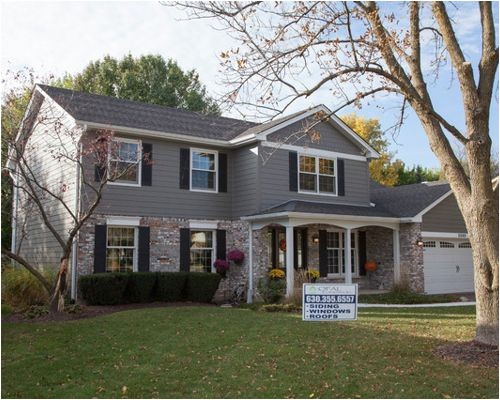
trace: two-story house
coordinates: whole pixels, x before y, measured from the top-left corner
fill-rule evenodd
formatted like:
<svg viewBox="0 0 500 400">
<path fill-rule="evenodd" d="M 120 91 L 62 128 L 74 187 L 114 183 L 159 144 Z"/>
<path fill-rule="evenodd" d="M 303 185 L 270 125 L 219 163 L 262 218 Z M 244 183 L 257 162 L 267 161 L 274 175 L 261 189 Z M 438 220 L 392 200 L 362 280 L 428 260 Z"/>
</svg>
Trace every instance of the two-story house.
<svg viewBox="0 0 500 400">
<path fill-rule="evenodd" d="M 72 296 L 76 296 L 77 275 L 108 271 L 196 271 L 215 272 L 213 264 L 231 249 L 241 249 L 246 256 L 242 266 L 232 266 L 224 286 L 229 289 L 240 283 L 247 283 L 249 302 L 253 299 L 258 280 L 266 275 L 270 268 L 286 269 L 287 293 L 293 294 L 295 270 L 310 268 L 318 270 L 323 280 L 359 283 L 361 288 L 388 289 L 396 282 L 407 280 L 414 291 L 432 293 L 473 292 L 473 274 L 471 250 L 463 220 L 449 186 L 443 183 L 425 183 L 392 188 L 385 188 L 370 181 L 368 167 L 370 160 L 380 156 L 373 148 L 334 115 L 324 120 L 318 119 L 331 113 L 325 106 L 319 106 L 262 124 L 62 89 L 37 85 L 27 116 L 57 109 L 67 129 L 78 136 L 78 145 L 85 146 L 86 140 L 100 129 L 112 130 L 119 152 L 108 158 L 107 167 L 130 164 L 131 168 L 120 180 L 108 183 L 99 207 L 78 235 L 72 261 Z M 53 239 L 33 210 L 27 212 L 20 196 L 15 196 L 13 247 L 28 259 L 36 259 L 39 264 L 57 264 L 59 256 Z M 76 168 L 41 162 L 40 169 L 50 176 L 65 175 L 76 210 L 86 199 Z M 31 128 L 27 118 L 22 133 L 27 140 L 54 146 L 46 129 Z M 84 177 L 99 181 L 107 168 L 87 162 Z M 51 217 L 58 219 L 61 233 L 70 225 L 58 209 Z M 366 260 L 377 262 L 377 269 L 371 273 L 365 270 Z M 19 244 L 21 223 L 26 235 Z M 143 154 L 148 154 L 149 162 L 142 162 Z"/>
</svg>

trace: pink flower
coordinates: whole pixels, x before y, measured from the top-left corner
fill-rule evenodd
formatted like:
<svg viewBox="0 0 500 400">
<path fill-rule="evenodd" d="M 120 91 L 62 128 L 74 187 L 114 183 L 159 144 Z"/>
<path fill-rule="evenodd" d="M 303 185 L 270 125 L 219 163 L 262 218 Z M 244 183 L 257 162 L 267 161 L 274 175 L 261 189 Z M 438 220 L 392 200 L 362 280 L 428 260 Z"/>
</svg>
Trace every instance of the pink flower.
<svg viewBox="0 0 500 400">
<path fill-rule="evenodd" d="M 230 261 L 234 262 L 234 263 L 239 265 L 240 264 L 243 262 L 245 256 L 243 252 L 237 249 L 232 249 L 234 250 L 229 251 L 227 255 L 227 259 Z"/>
</svg>

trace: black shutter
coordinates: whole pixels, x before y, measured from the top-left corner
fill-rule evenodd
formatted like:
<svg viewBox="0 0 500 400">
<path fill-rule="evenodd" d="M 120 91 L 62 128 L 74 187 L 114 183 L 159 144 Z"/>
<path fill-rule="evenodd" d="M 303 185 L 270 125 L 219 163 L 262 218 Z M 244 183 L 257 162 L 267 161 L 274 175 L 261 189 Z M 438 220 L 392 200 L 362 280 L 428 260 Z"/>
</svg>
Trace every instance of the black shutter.
<svg viewBox="0 0 500 400">
<path fill-rule="evenodd" d="M 308 259 L 307 261 L 308 253 L 308 232 L 307 228 L 303 228 L 302 231 L 302 254 L 303 268 L 307 268 L 308 266 Z"/>
<path fill-rule="evenodd" d="M 139 227 L 138 244 L 138 272 L 145 272 L 149 271 L 150 265 L 150 227 Z"/>
<path fill-rule="evenodd" d="M 189 190 L 190 188 L 190 149 L 182 148 L 180 150 L 180 162 L 179 179 L 180 189 L 185 189 Z"/>
<path fill-rule="evenodd" d="M 152 186 L 152 179 L 153 155 L 152 144 L 146 143 L 142 143 L 143 154 L 141 170 L 142 177 L 141 178 L 141 182 L 143 186 Z"/>
<path fill-rule="evenodd" d="M 289 154 L 289 190 L 295 192 L 299 191 L 298 190 L 298 173 L 297 156 L 297 152 L 290 151 Z"/>
<path fill-rule="evenodd" d="M 101 273 L 106 271 L 106 254 L 107 242 L 106 244 L 107 236 L 107 225 L 95 225 L 94 251 L 94 273 Z"/>
<path fill-rule="evenodd" d="M 338 195 L 341 196 L 345 196 L 345 191 L 344 170 L 344 160 L 342 159 L 338 159 L 337 162 L 337 170 L 338 178 L 337 176 L 338 182 Z"/>
<path fill-rule="evenodd" d="M 190 230 L 187 228 L 181 228 L 180 231 L 180 271 L 189 272 L 190 268 L 190 245 L 191 247 L 190 238 Z"/>
<path fill-rule="evenodd" d="M 367 258 L 366 255 L 366 231 L 359 231 L 358 234 L 358 242 L 359 250 L 358 248 L 359 260 L 359 274 L 363 276 L 366 275 L 365 264 Z"/>
<path fill-rule="evenodd" d="M 223 153 L 219 153 L 218 158 L 218 191 L 221 192 L 227 192 L 227 154 Z"/>
<path fill-rule="evenodd" d="M 327 231 L 325 230 L 319 230 L 319 264 L 320 276 L 322 277 L 326 277 L 328 273 L 328 268 L 327 245 Z"/>
<path fill-rule="evenodd" d="M 95 167 L 95 181 L 97 182 L 101 182 L 106 175 L 106 167 L 101 165 L 96 164 Z"/>
<path fill-rule="evenodd" d="M 226 231 L 224 230 L 217 229 L 216 234 L 216 259 L 226 260 Z"/>
<path fill-rule="evenodd" d="M 277 266 L 277 232 L 275 228 L 271 228 L 270 230 L 271 234 L 271 247 L 272 247 L 271 251 L 271 255 L 272 259 L 271 264 L 272 268 L 276 268 Z"/>
</svg>

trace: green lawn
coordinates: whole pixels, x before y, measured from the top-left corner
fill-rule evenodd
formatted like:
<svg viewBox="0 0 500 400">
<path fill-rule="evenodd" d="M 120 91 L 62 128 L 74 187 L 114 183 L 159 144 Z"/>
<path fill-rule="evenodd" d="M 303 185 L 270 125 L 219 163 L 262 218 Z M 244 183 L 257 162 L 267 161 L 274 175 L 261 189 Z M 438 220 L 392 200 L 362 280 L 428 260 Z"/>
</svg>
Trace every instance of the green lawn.
<svg viewBox="0 0 500 400">
<path fill-rule="evenodd" d="M 474 307 L 404 309 L 363 309 L 357 322 L 302 322 L 299 315 L 204 307 L 184 307 L 134 310 L 86 320 L 52 323 L 2 324 L 2 397 L 82 398 L 101 397 L 226 398 L 251 397 L 322 397 L 329 398 L 342 397 L 387 398 L 498 397 L 498 370 L 472 367 L 443 361 L 430 352 L 435 346 L 448 341 L 464 341 L 472 339 L 474 332 Z"/>
</svg>

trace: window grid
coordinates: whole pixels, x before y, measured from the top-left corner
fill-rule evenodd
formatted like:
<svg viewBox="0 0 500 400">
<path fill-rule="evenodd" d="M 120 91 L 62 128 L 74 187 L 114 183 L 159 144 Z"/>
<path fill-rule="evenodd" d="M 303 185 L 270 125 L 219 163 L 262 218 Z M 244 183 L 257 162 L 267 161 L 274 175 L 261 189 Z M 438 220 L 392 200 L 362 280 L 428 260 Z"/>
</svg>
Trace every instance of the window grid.
<svg viewBox="0 0 500 400">
<path fill-rule="evenodd" d="M 195 272 L 214 272 L 213 262 L 214 264 L 214 250 L 215 246 L 214 241 L 214 231 L 191 231 L 190 265 L 190 271 Z"/>
<path fill-rule="evenodd" d="M 426 248 L 435 248 L 436 246 L 436 242 L 434 241 L 424 241 L 423 243 L 423 247 Z"/>
<path fill-rule="evenodd" d="M 136 229 L 132 227 L 107 227 L 107 234 L 106 265 L 106 272 L 130 272 L 135 270 L 136 258 Z"/>
<path fill-rule="evenodd" d="M 111 184 L 140 185 L 140 173 L 141 165 L 140 160 L 142 156 L 141 153 L 141 142 L 137 140 L 118 138 L 114 138 L 109 146 L 108 155 L 108 178 L 111 179 L 115 174 L 120 177 L 109 182 Z"/>
<path fill-rule="evenodd" d="M 440 248 L 455 248 L 455 247 L 454 243 L 444 241 L 440 241 Z"/>
<path fill-rule="evenodd" d="M 461 242 L 463 243 L 459 243 L 458 248 L 472 248 L 471 243 L 469 242 Z"/>
<path fill-rule="evenodd" d="M 301 155 L 299 155 L 299 192 L 310 193 L 314 193 L 326 195 L 336 195 L 336 176 L 335 172 L 336 164 L 336 160 L 327 158 Z"/>
<path fill-rule="evenodd" d="M 214 151 L 198 149 L 191 149 L 191 180 L 190 178 L 191 186 L 191 190 L 200 191 L 208 191 L 212 192 L 217 191 L 217 171 L 218 153 Z M 204 161 L 208 160 L 208 162 Z"/>
</svg>

